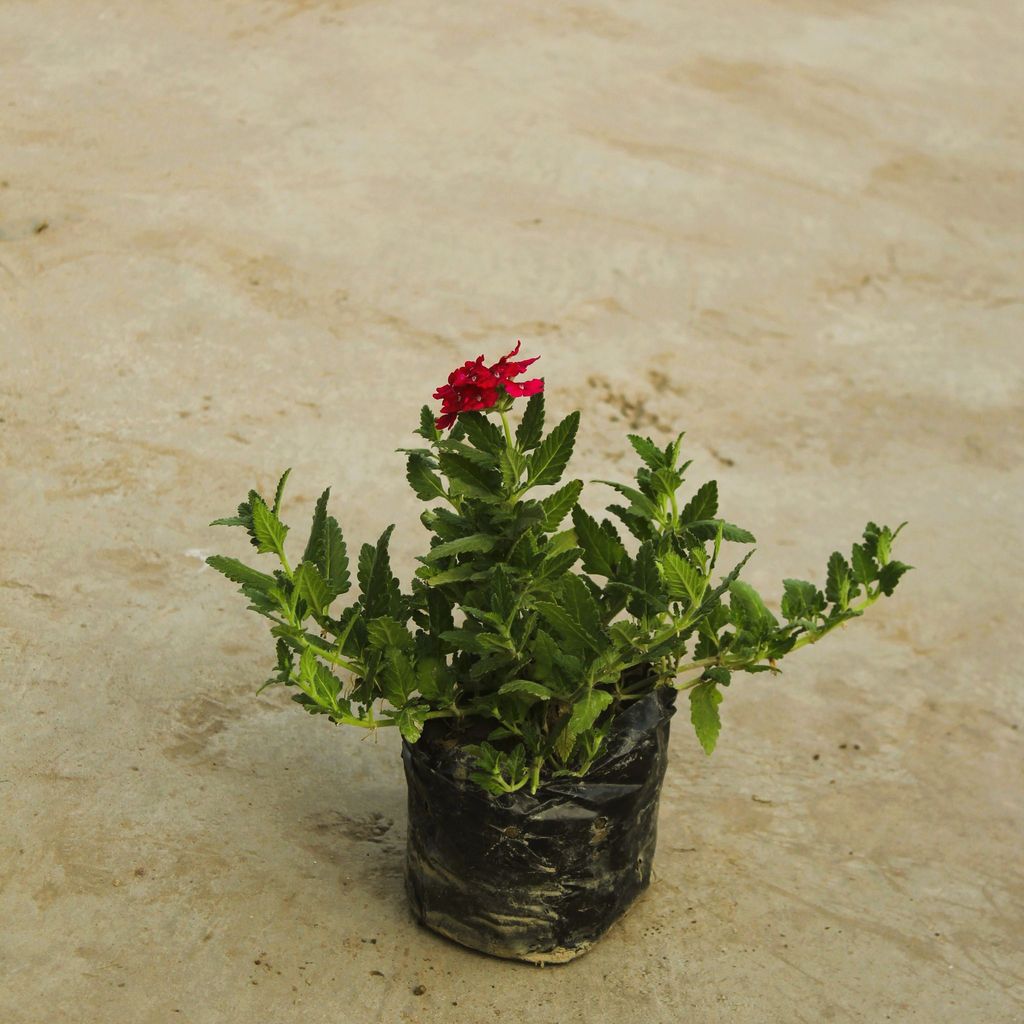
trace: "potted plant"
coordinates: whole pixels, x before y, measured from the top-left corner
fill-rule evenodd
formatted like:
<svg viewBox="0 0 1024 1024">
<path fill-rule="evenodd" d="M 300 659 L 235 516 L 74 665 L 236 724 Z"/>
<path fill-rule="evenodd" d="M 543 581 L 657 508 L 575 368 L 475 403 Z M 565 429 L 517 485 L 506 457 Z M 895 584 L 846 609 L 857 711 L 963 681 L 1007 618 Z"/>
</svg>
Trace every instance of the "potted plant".
<svg viewBox="0 0 1024 1024">
<path fill-rule="evenodd" d="M 781 658 L 823 637 L 893 590 L 909 567 L 891 557 L 897 530 L 869 523 L 848 560 L 836 551 L 828 561 L 825 586 L 787 578 L 778 617 L 740 574 L 752 551 L 721 570 L 731 545 L 750 546 L 754 536 L 720 516 L 714 480 L 683 496 L 682 434 L 664 447 L 643 436 L 628 436 L 640 464 L 630 482 L 598 481 L 616 494 L 600 522 L 580 504 L 582 480 L 564 480 L 580 417 L 575 411 L 545 433 L 544 381 L 519 379 L 535 359 L 518 359 L 519 347 L 489 366 L 482 356 L 456 369 L 436 392 L 441 414 L 422 408 L 416 447 L 405 449 L 407 481 L 426 506 L 420 517 L 430 541 L 408 588 L 393 575 L 388 549 L 392 526 L 357 552 L 355 598 L 349 557 L 339 522 L 328 513 L 329 488 L 317 501 L 302 558 L 289 558 L 281 509 L 287 471 L 269 500 L 252 490 L 235 515 L 215 523 L 243 527 L 258 552 L 272 557 L 269 573 L 219 554 L 207 562 L 241 587 L 251 609 L 270 620 L 277 664 L 267 684 L 289 685 L 305 710 L 360 729 L 398 728 L 409 791 L 407 887 L 414 914 L 429 927 L 462 943 L 499 956 L 542 962 L 566 961 L 585 951 L 649 884 L 670 719 L 682 691 L 700 744 L 710 754 L 720 730 L 719 703 L 736 673 L 778 672 Z M 521 398 L 529 398 L 514 430 L 508 414 Z"/>
</svg>

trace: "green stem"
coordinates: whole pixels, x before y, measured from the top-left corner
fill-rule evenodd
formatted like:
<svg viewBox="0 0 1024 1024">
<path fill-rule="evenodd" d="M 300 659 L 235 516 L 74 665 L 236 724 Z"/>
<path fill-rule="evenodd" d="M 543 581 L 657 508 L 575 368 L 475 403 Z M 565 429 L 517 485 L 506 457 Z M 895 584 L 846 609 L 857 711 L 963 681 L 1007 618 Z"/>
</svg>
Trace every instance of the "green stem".
<svg viewBox="0 0 1024 1024">
<path fill-rule="evenodd" d="M 538 755 L 534 760 L 531 772 L 530 781 L 530 793 L 535 794 L 539 786 L 540 774 L 543 761 L 543 755 Z"/>
<path fill-rule="evenodd" d="M 510 425 L 505 411 L 500 409 L 500 414 L 508 447 L 513 450 L 515 446 L 512 436 Z"/>
</svg>

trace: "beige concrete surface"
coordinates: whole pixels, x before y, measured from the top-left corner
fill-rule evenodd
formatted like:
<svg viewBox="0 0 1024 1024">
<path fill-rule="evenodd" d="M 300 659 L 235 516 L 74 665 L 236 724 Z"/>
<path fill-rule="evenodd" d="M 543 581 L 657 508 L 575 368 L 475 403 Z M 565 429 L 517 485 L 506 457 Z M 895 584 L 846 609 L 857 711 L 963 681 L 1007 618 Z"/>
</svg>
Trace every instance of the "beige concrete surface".
<svg viewBox="0 0 1024 1024">
<path fill-rule="evenodd" d="M 1024 238 L 1024 8 L 1010 0 L 774 0 L 464 3 L 304 0 L 8 0 L 0 5 L 0 1014 L 2 1024 L 218 1024 L 818 1022 L 1003 1024 L 1024 1020 L 1021 731 L 1022 257 Z M 573 966 L 543 969 L 491 961 L 416 929 L 399 883 L 406 812 L 394 735 L 368 739 L 304 716 L 280 691 L 253 696 L 272 659 L 263 627 L 201 557 L 246 546 L 205 524 L 293 465 L 286 517 L 303 534 L 313 498 L 329 482 L 350 543 L 370 539 L 391 520 L 404 576 L 425 539 L 397 455 L 422 403 L 458 359 L 505 352 L 519 337 L 541 360 L 553 409 L 585 409 L 576 470 L 588 478 L 629 471 L 624 432 L 688 430 L 693 481 L 717 475 L 728 515 L 759 534 L 750 580 L 777 591 L 781 576 L 820 574 L 832 546 L 850 544 L 868 518 L 911 521 L 901 555 L 917 567 L 888 606 L 789 663 L 781 679 L 739 679 L 727 694 L 720 750 L 709 760 L 677 718 L 653 889 L 601 945 Z"/>
</svg>

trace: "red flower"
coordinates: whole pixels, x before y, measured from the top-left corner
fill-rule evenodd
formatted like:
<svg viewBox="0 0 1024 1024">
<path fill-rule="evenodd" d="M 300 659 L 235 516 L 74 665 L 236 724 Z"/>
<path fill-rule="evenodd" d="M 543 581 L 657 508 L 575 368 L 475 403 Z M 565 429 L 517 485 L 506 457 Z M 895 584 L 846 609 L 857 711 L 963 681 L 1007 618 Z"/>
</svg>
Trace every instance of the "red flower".
<svg viewBox="0 0 1024 1024">
<path fill-rule="evenodd" d="M 517 341 L 515 349 L 488 369 L 496 380 L 504 386 L 507 393 L 511 398 L 529 396 L 543 391 L 543 379 L 536 379 L 515 383 L 512 378 L 524 372 L 526 368 L 540 357 L 535 357 L 521 361 L 509 362 L 512 357 L 518 354 L 521 346 L 521 341 Z"/>
<path fill-rule="evenodd" d="M 511 379 L 520 374 L 539 357 L 518 361 L 510 361 L 520 350 L 521 342 L 517 342 L 516 348 L 490 367 L 483 366 L 485 356 L 481 355 L 475 360 L 468 361 L 449 375 L 447 384 L 438 388 L 432 397 L 442 400 L 441 414 L 434 423 L 438 429 L 446 429 L 453 424 L 460 413 L 491 408 L 499 401 L 502 389 L 511 398 L 529 396 L 543 391 L 543 380 L 539 378 L 518 383 Z"/>
</svg>

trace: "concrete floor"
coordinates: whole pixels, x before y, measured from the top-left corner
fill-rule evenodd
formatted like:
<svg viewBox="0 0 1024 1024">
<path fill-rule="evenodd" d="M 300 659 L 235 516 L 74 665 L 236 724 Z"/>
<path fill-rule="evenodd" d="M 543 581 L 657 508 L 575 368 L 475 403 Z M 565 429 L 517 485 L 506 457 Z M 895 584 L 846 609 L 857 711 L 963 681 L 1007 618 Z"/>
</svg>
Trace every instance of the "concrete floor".
<svg viewBox="0 0 1024 1024">
<path fill-rule="evenodd" d="M 1024 1020 L 1021 723 L 1022 296 L 1024 236 L 1024 8 L 1011 1 L 807 0 L 478 4 L 293 0 L 9 1 L 0 7 L 0 522 L 0 1019 L 6 1024 L 417 1022 L 945 1022 L 995 1024 Z M 889 604 L 788 664 L 782 679 L 741 678 L 727 694 L 720 751 L 705 759 L 684 719 L 677 719 L 653 889 L 597 949 L 564 969 L 490 961 L 416 929 L 399 884 L 406 812 L 394 735 L 368 739 L 304 716 L 280 691 L 253 696 L 271 661 L 265 631 L 202 556 L 245 546 L 206 523 L 293 465 L 286 515 L 302 534 L 313 498 L 330 482 L 350 541 L 368 540 L 394 519 L 403 574 L 425 539 L 394 448 L 407 442 L 418 408 L 458 359 L 506 351 L 518 338 L 541 359 L 554 409 L 585 409 L 576 470 L 587 478 L 628 471 L 624 432 L 688 430 L 693 481 L 717 475 L 726 512 L 760 537 L 750 579 L 775 591 L 782 575 L 820 574 L 830 549 L 851 542 L 868 518 L 910 522 L 901 556 L 918 567 Z"/>
</svg>

